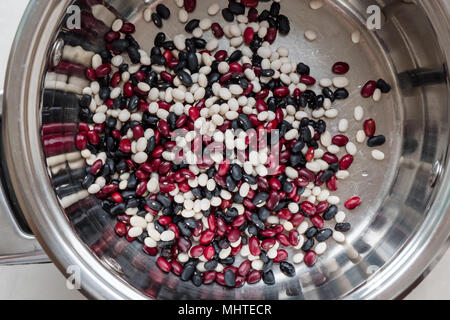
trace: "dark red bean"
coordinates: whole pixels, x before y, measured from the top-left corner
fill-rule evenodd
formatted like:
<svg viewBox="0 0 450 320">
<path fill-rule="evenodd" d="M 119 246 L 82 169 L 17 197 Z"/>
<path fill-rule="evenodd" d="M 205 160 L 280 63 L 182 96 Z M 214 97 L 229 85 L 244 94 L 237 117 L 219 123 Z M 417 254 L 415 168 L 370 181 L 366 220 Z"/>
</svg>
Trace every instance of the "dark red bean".
<svg viewBox="0 0 450 320">
<path fill-rule="evenodd" d="M 172 267 L 171 263 L 166 260 L 166 259 L 162 257 L 158 257 L 157 260 L 157 264 L 159 268 L 163 271 L 167 273 L 171 271 Z"/>
<path fill-rule="evenodd" d="M 244 6 L 249 7 L 256 7 L 258 6 L 258 2 L 260 1 L 257 0 L 242 0 L 241 2 Z"/>
<path fill-rule="evenodd" d="M 254 37 L 254 32 L 253 28 L 249 27 L 245 29 L 243 36 L 245 43 L 249 44 L 253 41 Z"/>
<path fill-rule="evenodd" d="M 224 32 L 222 28 L 219 23 L 218 25 L 216 22 L 211 25 L 211 29 L 214 36 L 219 39 L 223 37 L 224 36 Z M 218 61 L 222 61 L 224 60 L 220 60 Z"/>
<path fill-rule="evenodd" d="M 298 170 L 298 172 L 300 177 L 305 179 L 307 182 L 311 182 L 315 181 L 315 174 L 311 171 L 305 168 L 302 168 Z"/>
<path fill-rule="evenodd" d="M 308 201 L 303 201 L 301 205 L 301 209 L 307 214 L 310 215 L 314 215 L 316 212 L 316 206 L 312 203 Z"/>
<path fill-rule="evenodd" d="M 266 41 L 270 43 L 271 44 L 275 41 L 277 36 L 277 32 L 278 32 L 276 28 L 272 27 L 270 27 L 269 29 L 268 27 L 267 33 L 264 39 Z"/>
<path fill-rule="evenodd" d="M 203 273 L 203 284 L 209 284 L 213 283 L 216 279 L 216 272 L 214 271 L 207 271 Z"/>
<path fill-rule="evenodd" d="M 350 66 L 345 62 L 337 62 L 333 65 L 332 70 L 332 72 L 338 74 L 344 74 L 348 72 L 350 68 Z"/>
<path fill-rule="evenodd" d="M 299 244 L 299 234 L 297 230 L 291 230 L 289 233 L 289 241 L 291 245 L 295 247 L 296 246 Z"/>
<path fill-rule="evenodd" d="M 86 134 L 79 133 L 76 137 L 76 145 L 77 149 L 81 151 L 82 150 L 86 149 L 88 141 Z"/>
<path fill-rule="evenodd" d="M 111 65 L 108 63 L 107 63 L 100 65 L 95 71 L 97 79 L 98 78 L 102 78 L 108 75 L 111 71 Z"/>
<path fill-rule="evenodd" d="M 133 24 L 129 22 L 124 22 L 120 31 L 121 32 L 126 34 L 130 34 L 134 33 L 136 29 L 134 24 Z"/>
<path fill-rule="evenodd" d="M 196 6 L 196 0 L 184 0 L 184 9 L 188 12 L 193 12 L 195 10 Z"/>
<path fill-rule="evenodd" d="M 304 220 L 305 218 L 302 214 L 298 213 L 294 215 L 293 216 L 290 221 L 293 225 L 294 227 L 298 227 Z"/>
<path fill-rule="evenodd" d="M 286 260 L 288 258 L 288 254 L 284 249 L 281 249 L 277 250 L 277 256 L 273 259 L 274 263 L 279 263 Z"/>
<path fill-rule="evenodd" d="M 215 250 L 213 246 L 209 246 L 205 248 L 204 252 L 204 256 L 206 260 L 208 260 L 212 259 L 215 254 Z"/>
<path fill-rule="evenodd" d="M 309 147 L 307 151 L 305 157 L 306 161 L 309 162 L 313 160 L 314 158 L 315 149 L 313 147 Z"/>
<path fill-rule="evenodd" d="M 90 169 L 90 173 L 93 175 L 97 175 L 99 173 L 103 166 L 103 163 L 101 159 L 97 159 L 91 167 Z"/>
<path fill-rule="evenodd" d="M 376 124 L 374 120 L 375 119 L 368 119 L 364 121 L 363 128 L 366 136 L 369 137 L 375 136 L 374 135 L 376 131 Z"/>
<path fill-rule="evenodd" d="M 183 267 L 178 261 L 174 260 L 173 260 L 170 262 L 171 266 L 171 270 L 175 275 L 180 276 L 183 270 Z"/>
<path fill-rule="evenodd" d="M 290 246 L 290 242 L 288 236 L 287 236 L 283 234 L 278 234 L 277 237 L 278 242 L 284 246 Z"/>
<path fill-rule="evenodd" d="M 289 96 L 289 88 L 287 87 L 279 87 L 274 90 L 274 95 L 279 98 L 286 97 L 288 94 Z"/>
<path fill-rule="evenodd" d="M 262 272 L 258 270 L 254 270 L 248 274 L 247 278 L 247 282 L 250 284 L 254 284 L 260 281 L 262 276 L 261 273 Z"/>
<path fill-rule="evenodd" d="M 130 153 L 131 151 L 131 142 L 130 140 L 125 138 L 126 139 L 122 139 L 119 144 L 119 148 L 122 152 L 126 153 Z"/>
<path fill-rule="evenodd" d="M 312 267 L 316 262 L 317 258 L 317 254 L 312 249 L 305 254 L 304 259 L 305 264 L 309 267 Z"/>
<path fill-rule="evenodd" d="M 300 79 L 300 82 L 306 85 L 314 85 L 316 83 L 316 79 L 308 75 L 302 75 Z"/>
<path fill-rule="evenodd" d="M 206 245 L 210 243 L 214 239 L 215 233 L 213 231 L 209 230 L 205 230 L 202 234 L 199 241 L 201 244 Z"/>
<path fill-rule="evenodd" d="M 250 22 L 257 22 L 258 18 L 258 10 L 256 8 L 252 7 L 248 12 L 248 16 L 247 14 L 248 20 Z"/>
<path fill-rule="evenodd" d="M 340 147 L 346 146 L 349 141 L 349 138 L 347 136 L 340 134 L 339 135 L 335 135 L 332 139 L 332 143 Z"/>
<path fill-rule="evenodd" d="M 267 239 L 263 240 L 261 244 L 261 248 L 267 251 L 268 250 L 274 246 L 276 242 L 276 240 L 274 239 Z"/>
<path fill-rule="evenodd" d="M 127 227 L 125 223 L 121 222 L 117 222 L 114 229 L 117 235 L 122 237 L 123 236 L 127 234 Z"/>
<path fill-rule="evenodd" d="M 337 179 L 335 175 L 334 175 L 326 182 L 327 188 L 331 191 L 336 191 L 338 188 L 337 183 Z"/>
<path fill-rule="evenodd" d="M 201 245 L 196 245 L 190 249 L 190 255 L 194 258 L 198 258 L 203 254 L 205 247 Z"/>
<path fill-rule="evenodd" d="M 322 217 L 318 215 L 315 215 L 310 218 L 310 219 L 314 226 L 315 226 L 319 229 L 323 228 L 324 224 L 324 221 Z"/>
<path fill-rule="evenodd" d="M 377 85 L 375 81 L 371 80 L 364 85 L 361 91 L 361 95 L 365 98 L 367 98 L 371 97 L 374 93 Z"/>
<path fill-rule="evenodd" d="M 244 277 L 250 272 L 251 268 L 251 261 L 248 260 L 244 260 L 240 265 L 237 272 L 240 275 Z"/>
<path fill-rule="evenodd" d="M 360 197 L 356 196 L 355 197 L 349 198 L 345 203 L 345 207 L 350 210 L 352 210 L 359 206 L 361 204 L 361 200 Z"/>
<path fill-rule="evenodd" d="M 87 133 L 87 137 L 90 144 L 94 145 L 98 145 L 100 141 L 100 137 L 96 131 L 92 130 Z"/>
<path fill-rule="evenodd" d="M 327 152 L 322 156 L 322 160 L 323 160 L 329 164 L 335 163 L 339 161 L 338 157 L 336 155 L 329 152 Z"/>
<path fill-rule="evenodd" d="M 339 162 L 339 166 L 340 170 L 346 170 L 350 167 L 353 162 L 354 158 L 352 155 L 348 154 L 341 158 Z"/>
<path fill-rule="evenodd" d="M 250 253 L 254 256 L 258 256 L 262 253 L 261 252 L 260 246 L 258 238 L 254 237 L 251 237 L 249 240 L 249 245 Z"/>
</svg>

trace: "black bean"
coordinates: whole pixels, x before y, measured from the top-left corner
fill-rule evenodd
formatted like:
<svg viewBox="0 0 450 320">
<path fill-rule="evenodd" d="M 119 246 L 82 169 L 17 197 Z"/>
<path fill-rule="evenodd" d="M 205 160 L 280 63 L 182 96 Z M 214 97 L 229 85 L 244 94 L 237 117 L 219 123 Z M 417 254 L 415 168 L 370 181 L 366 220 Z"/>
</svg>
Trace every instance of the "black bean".
<svg viewBox="0 0 450 320">
<path fill-rule="evenodd" d="M 286 181 L 287 182 L 283 183 L 283 191 L 287 193 L 289 193 L 294 189 L 294 185 L 290 182 Z"/>
<path fill-rule="evenodd" d="M 338 223 L 335 225 L 335 229 L 336 231 L 345 232 L 349 231 L 351 228 L 351 224 L 349 223 Z"/>
<path fill-rule="evenodd" d="M 269 271 L 262 274 L 262 278 L 264 283 L 268 285 L 272 285 L 275 284 L 275 278 L 272 270 L 269 270 Z"/>
<path fill-rule="evenodd" d="M 298 141 L 293 145 L 291 149 L 291 153 L 297 154 L 301 152 L 305 146 L 305 143 L 302 141 L 300 140 Z"/>
<path fill-rule="evenodd" d="M 234 287 L 236 283 L 236 277 L 232 270 L 230 269 L 225 272 L 224 277 L 225 285 L 229 287 Z"/>
<path fill-rule="evenodd" d="M 158 47 L 161 47 L 165 41 L 166 40 L 166 36 L 165 33 L 161 32 L 159 32 L 156 36 L 154 41 L 154 45 Z"/>
<path fill-rule="evenodd" d="M 332 205 L 323 213 L 322 218 L 327 221 L 328 221 L 334 218 L 338 211 L 338 209 L 336 205 Z"/>
<path fill-rule="evenodd" d="M 389 93 L 391 91 L 391 87 L 385 80 L 381 79 L 379 79 L 376 86 L 383 92 L 381 93 Z"/>
<path fill-rule="evenodd" d="M 270 10 L 270 14 L 272 17 L 276 17 L 278 16 L 280 12 L 281 6 L 279 3 L 275 2 L 274 1 L 271 5 Z"/>
<path fill-rule="evenodd" d="M 317 227 L 313 226 L 309 227 L 305 233 L 305 235 L 309 240 L 309 238 L 313 238 L 318 232 L 318 231 Z"/>
<path fill-rule="evenodd" d="M 101 87 L 99 93 L 100 98 L 104 101 L 108 100 L 110 97 L 110 95 L 111 91 L 109 87 Z"/>
<path fill-rule="evenodd" d="M 92 96 L 87 94 L 84 94 L 80 100 L 79 103 L 80 107 L 86 108 L 90 106 L 92 100 Z"/>
<path fill-rule="evenodd" d="M 168 20 L 169 18 L 171 14 L 170 10 L 164 5 L 162 4 L 158 4 L 156 8 L 157 13 L 159 14 L 161 18 Z"/>
<path fill-rule="evenodd" d="M 229 208 L 226 212 L 226 215 L 230 217 L 234 217 L 238 216 L 238 210 L 234 207 Z"/>
<path fill-rule="evenodd" d="M 229 2 L 228 8 L 231 13 L 235 15 L 241 15 L 245 13 L 245 7 L 243 4 L 236 2 Z"/>
<path fill-rule="evenodd" d="M 162 28 L 163 22 L 162 24 L 162 20 L 159 14 L 155 12 L 153 14 L 152 12 L 151 18 L 156 27 L 161 28 Z"/>
<path fill-rule="evenodd" d="M 258 228 L 254 225 L 250 225 L 247 230 L 250 235 L 257 236 L 258 232 Z"/>
<path fill-rule="evenodd" d="M 344 99 L 348 98 L 349 94 L 349 92 L 344 88 L 338 88 L 334 93 L 335 99 L 341 100 Z"/>
<path fill-rule="evenodd" d="M 159 202 L 155 200 L 147 200 L 146 203 L 150 208 L 156 211 L 160 211 L 162 208 L 162 204 Z"/>
<path fill-rule="evenodd" d="M 306 240 L 304 244 L 302 245 L 301 250 L 303 250 L 305 252 L 309 251 L 314 245 L 314 238 L 309 238 L 311 239 Z"/>
<path fill-rule="evenodd" d="M 318 232 L 315 237 L 318 242 L 323 242 L 325 241 L 332 236 L 333 231 L 331 229 L 327 228 L 328 229 L 323 229 Z"/>
<path fill-rule="evenodd" d="M 199 27 L 200 20 L 198 19 L 191 19 L 185 26 L 185 31 L 191 33 L 192 33 L 192 31 L 198 27 Z"/>
<path fill-rule="evenodd" d="M 268 262 L 264 264 L 263 268 L 262 272 L 263 270 L 263 273 L 269 272 L 272 268 L 274 263 L 273 260 L 269 260 Z"/>
<path fill-rule="evenodd" d="M 235 181 L 239 181 L 241 180 L 243 175 L 242 168 L 241 166 L 237 164 L 233 164 L 231 167 L 231 174 L 233 178 Z"/>
<path fill-rule="evenodd" d="M 325 171 L 320 178 L 321 181 L 324 182 L 325 182 L 332 178 L 332 176 L 336 173 L 332 170 L 329 169 Z"/>
<path fill-rule="evenodd" d="M 226 176 L 225 181 L 226 181 L 227 189 L 230 191 L 234 191 L 236 188 L 236 184 L 234 180 L 231 175 L 227 175 L 229 176 Z"/>
<path fill-rule="evenodd" d="M 269 198 L 269 194 L 266 192 L 260 192 L 254 196 L 252 203 L 256 206 L 261 205 L 263 203 Z"/>
<path fill-rule="evenodd" d="M 271 211 L 264 206 L 265 207 L 261 207 L 258 212 L 258 216 L 260 220 L 265 221 L 266 221 L 269 216 L 270 216 L 271 212 Z"/>
<path fill-rule="evenodd" d="M 192 72 L 194 72 L 198 70 L 198 60 L 197 56 L 195 52 L 189 52 L 187 55 L 186 60 L 188 69 Z"/>
<path fill-rule="evenodd" d="M 191 263 L 189 262 L 184 265 L 184 268 L 180 276 L 181 280 L 184 281 L 189 281 L 192 277 L 196 269 L 196 267 L 194 263 Z"/>
<path fill-rule="evenodd" d="M 184 237 L 188 237 L 189 238 L 192 234 L 192 232 L 189 228 L 184 222 L 181 221 L 177 223 L 179 230 Z"/>
<path fill-rule="evenodd" d="M 284 261 L 280 263 L 280 269 L 282 273 L 289 277 L 293 277 L 295 274 L 296 273 L 295 268 L 292 264 Z"/>
<path fill-rule="evenodd" d="M 234 20 L 234 14 L 227 8 L 226 8 L 222 10 L 222 15 L 224 19 L 228 22 L 233 22 Z"/>
<path fill-rule="evenodd" d="M 158 222 L 160 221 L 154 221 L 154 226 L 156 230 L 160 233 L 164 232 L 165 231 L 165 227 Z"/>
<path fill-rule="evenodd" d="M 215 260 L 210 260 L 205 263 L 204 266 L 207 271 L 211 271 L 215 270 L 218 264 L 218 261 L 214 259 Z"/>
<path fill-rule="evenodd" d="M 171 203 L 171 202 L 170 198 L 161 194 L 158 194 L 157 197 L 157 201 L 165 207 L 165 208 L 170 207 Z"/>
<path fill-rule="evenodd" d="M 228 257 L 224 259 L 220 259 L 219 261 L 221 264 L 228 265 L 232 265 L 234 262 L 235 261 L 235 257 L 230 255 L 229 257 L 228 255 Z"/>
<path fill-rule="evenodd" d="M 261 221 L 256 213 L 255 213 L 251 215 L 251 219 L 255 226 L 259 229 L 264 229 L 265 225 L 264 222 Z M 250 226 L 249 228 L 249 233 L 250 231 Z"/>
<path fill-rule="evenodd" d="M 275 73 L 276 72 L 272 69 L 264 69 L 261 71 L 261 75 L 264 77 L 272 77 Z"/>
<path fill-rule="evenodd" d="M 125 203 L 121 203 L 112 207 L 110 211 L 110 214 L 114 216 L 119 215 L 125 212 L 126 208 L 126 204 Z"/>
<path fill-rule="evenodd" d="M 229 63 L 237 62 L 237 61 L 241 59 L 243 55 L 241 50 L 235 50 L 230 56 L 227 61 Z"/>
<path fill-rule="evenodd" d="M 138 96 L 134 95 L 130 98 L 128 105 L 128 109 L 131 113 L 131 111 L 135 111 L 138 107 L 140 99 Z"/>
<path fill-rule="evenodd" d="M 268 19 L 270 15 L 270 12 L 267 10 L 263 10 L 259 16 L 258 17 L 258 21 L 261 22 Z"/>
<path fill-rule="evenodd" d="M 173 41 L 169 40 L 169 41 L 164 42 L 162 46 L 164 49 L 169 50 L 173 50 L 175 49 L 175 45 Z"/>
<path fill-rule="evenodd" d="M 192 218 L 188 218 L 184 220 L 184 222 L 189 228 L 194 229 L 198 227 L 198 223 L 197 220 L 196 220 Z"/>
<path fill-rule="evenodd" d="M 304 75 L 308 76 L 311 71 L 310 70 L 309 66 L 301 62 L 297 65 L 297 72 L 299 75 L 306 76 Z"/>
<path fill-rule="evenodd" d="M 140 60 L 141 56 L 137 48 L 133 46 L 129 46 L 127 50 L 128 55 L 132 63 L 136 64 L 140 62 Z"/>
<path fill-rule="evenodd" d="M 384 145 L 386 141 L 386 139 L 384 135 L 377 135 L 379 136 L 374 136 L 369 138 L 367 141 L 367 145 L 370 147 L 375 147 Z"/>
<path fill-rule="evenodd" d="M 180 70 L 177 74 L 180 79 L 185 86 L 189 87 L 193 85 L 193 81 L 191 75 L 185 71 L 184 70 Z"/>
<path fill-rule="evenodd" d="M 243 113 L 241 113 L 238 117 L 238 121 L 242 129 L 246 130 L 246 131 L 252 128 L 253 126 L 247 115 Z"/>
<path fill-rule="evenodd" d="M 166 61 L 165 57 L 162 55 L 152 55 L 151 58 L 151 63 L 154 65 L 165 65 Z"/>
<path fill-rule="evenodd" d="M 126 51 L 129 45 L 130 45 L 128 40 L 124 39 L 116 39 L 118 40 L 114 40 L 111 44 L 111 48 L 115 51 L 122 52 Z"/>
<path fill-rule="evenodd" d="M 81 184 L 83 188 L 87 189 L 94 183 L 96 178 L 92 174 L 88 174 L 84 179 Z"/>
<path fill-rule="evenodd" d="M 278 18 L 278 29 L 281 35 L 287 35 L 290 31 L 290 23 L 288 18 L 284 15 L 279 15 Z"/>
<path fill-rule="evenodd" d="M 202 285 L 203 281 L 203 277 L 201 272 L 197 271 L 195 271 L 193 276 L 192 277 L 192 284 L 193 282 L 194 286 L 199 287 Z"/>
<path fill-rule="evenodd" d="M 245 182 L 249 183 L 251 185 L 257 184 L 257 179 L 254 177 L 250 175 L 244 174 L 243 173 L 243 178 Z"/>
</svg>

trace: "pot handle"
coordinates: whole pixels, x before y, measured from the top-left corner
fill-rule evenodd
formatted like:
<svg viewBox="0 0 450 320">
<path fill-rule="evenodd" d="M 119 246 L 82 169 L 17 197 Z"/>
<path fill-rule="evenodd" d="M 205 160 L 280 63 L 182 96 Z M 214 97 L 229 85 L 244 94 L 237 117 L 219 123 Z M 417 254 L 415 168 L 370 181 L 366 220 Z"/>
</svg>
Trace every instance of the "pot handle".
<svg viewBox="0 0 450 320">
<path fill-rule="evenodd" d="M 51 261 L 41 247 L 39 243 L 33 235 L 24 231 L 22 227 L 18 223 L 17 219 L 13 211 L 13 207 L 5 191 L 5 185 L 4 181 L 0 181 L 0 261 L 0 265 L 9 265 L 26 264 L 51 262 Z M 2 109 L 3 101 L 3 93 L 0 89 L 0 124 L 1 122 Z"/>
</svg>

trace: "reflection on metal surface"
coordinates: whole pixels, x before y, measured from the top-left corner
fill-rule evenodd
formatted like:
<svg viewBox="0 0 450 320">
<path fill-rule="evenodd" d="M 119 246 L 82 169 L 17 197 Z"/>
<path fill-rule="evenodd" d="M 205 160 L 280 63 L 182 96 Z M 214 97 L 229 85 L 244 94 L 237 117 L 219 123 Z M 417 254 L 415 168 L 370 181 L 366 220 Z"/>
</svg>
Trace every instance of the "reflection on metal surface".
<svg viewBox="0 0 450 320">
<path fill-rule="evenodd" d="M 72 264 L 80 266 L 83 277 L 82 286 L 90 297 L 98 298 L 135 299 L 147 298 L 160 299 L 340 299 L 393 298 L 409 287 L 440 253 L 440 249 L 450 233 L 448 151 L 449 141 L 448 112 L 448 85 L 441 81 L 403 88 L 401 75 L 412 70 L 440 70 L 449 60 L 449 11 L 445 11 L 442 1 L 419 2 L 386 0 L 381 8 L 386 20 L 381 30 L 370 32 L 365 28 L 366 8 L 381 1 L 363 0 L 329 0 L 327 5 L 311 14 L 307 1 L 283 0 L 283 10 L 289 12 L 294 32 L 287 38 L 280 37 L 276 44 L 290 47 L 292 56 L 310 65 L 318 77 L 329 76 L 331 66 L 338 58 L 351 62 L 353 72 L 349 73 L 352 89 L 356 91 L 369 79 L 381 77 L 393 84 L 393 92 L 375 106 L 371 100 L 363 101 L 366 116 L 376 118 L 379 131 L 387 136 L 386 160 L 381 163 L 372 163 L 367 146 L 360 145 L 359 161 L 352 168 L 356 175 L 340 184 L 339 195 L 343 200 L 357 193 L 364 197 L 363 205 L 347 216 L 353 227 L 344 245 L 332 244 L 314 268 L 297 265 L 297 277 L 287 278 L 274 268 L 277 284 L 269 287 L 261 283 L 232 290 L 216 285 L 197 287 L 171 274 L 165 274 L 155 265 L 155 258 L 145 254 L 139 241 L 129 242 L 117 236 L 113 230 L 114 220 L 103 208 L 100 200 L 83 192 L 80 182 L 86 171 L 72 147 L 63 153 L 44 157 L 41 142 L 41 124 L 54 123 L 68 124 L 60 134 L 74 136 L 71 124 L 76 124 L 79 118 L 78 97 L 86 81 L 81 74 L 57 74 L 50 68 L 41 74 L 54 41 L 59 38 L 72 47 L 81 46 L 83 55 L 100 51 L 106 26 L 97 20 L 91 22 L 97 27 L 84 30 L 83 36 L 59 28 L 66 8 L 72 1 L 51 0 L 31 3 L 13 50 L 12 66 L 7 79 L 6 122 L 3 129 L 7 168 L 20 205 L 37 236 L 46 245 L 61 270 Z M 131 20 L 137 27 L 136 39 L 149 51 L 157 30 L 142 20 L 141 8 L 144 1 L 111 0 L 106 2 L 108 9 L 117 16 Z M 354 106 L 362 101 L 354 96 L 338 106 L 341 117 L 352 118 Z M 442 178 L 436 180 L 434 188 L 429 188 L 430 170 L 439 158 Z M 320 36 L 314 43 L 303 41 L 303 30 L 312 25 Z M 183 30 L 182 24 L 166 22 L 164 31 L 171 37 Z M 79 0 L 79 4 L 86 16 L 91 16 L 93 1 Z M 351 42 L 350 34 L 359 29 L 363 40 L 358 46 Z M 16 77 L 13 71 L 16 65 L 30 66 L 21 78 Z M 172 12 L 176 12 L 174 1 L 166 1 Z M 359 128 L 360 124 L 351 124 L 350 131 Z M 42 79 L 43 92 L 35 80 Z M 334 24 L 318 24 L 317 21 L 328 21 Z M 202 1 L 197 12 L 205 9 Z M 336 123 L 331 122 L 330 129 L 335 130 Z M 23 127 L 17 128 L 16 123 L 23 123 Z M 121 276 L 110 269 L 120 270 Z"/>
</svg>

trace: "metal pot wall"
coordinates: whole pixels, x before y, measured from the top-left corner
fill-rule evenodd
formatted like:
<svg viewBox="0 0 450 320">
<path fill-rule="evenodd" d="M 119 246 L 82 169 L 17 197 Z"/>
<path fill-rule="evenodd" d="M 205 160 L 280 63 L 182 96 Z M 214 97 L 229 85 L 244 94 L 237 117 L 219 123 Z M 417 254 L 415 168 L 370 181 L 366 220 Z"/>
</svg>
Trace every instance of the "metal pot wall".
<svg viewBox="0 0 450 320">
<path fill-rule="evenodd" d="M 301 29 L 318 18 L 328 23 L 315 24 L 318 34 L 329 40 L 311 44 L 303 40 L 303 29 L 279 41 L 289 46 L 296 42 L 295 54 L 326 74 L 321 65 L 330 65 L 335 56 L 347 57 L 355 71 L 354 85 L 374 75 L 381 76 L 393 83 L 393 93 L 378 106 L 368 106 L 368 115 L 373 115 L 388 138 L 388 155 L 385 163 L 367 166 L 368 157 L 354 170 L 359 174 L 342 193 L 342 199 L 359 189 L 369 200 L 350 219 L 354 227 L 343 246 L 331 246 L 314 268 L 298 267 L 296 277 L 290 279 L 277 275 L 277 284 L 270 287 L 261 284 L 228 291 L 216 285 L 197 288 L 159 270 L 152 259 L 145 255 L 139 245 L 117 237 L 113 231 L 114 221 L 102 208 L 98 200 L 79 187 L 84 166 L 71 144 L 67 144 L 66 150 L 50 152 L 43 147 L 42 126 L 48 123 L 67 124 L 60 133 L 73 138 L 70 124 L 78 121 L 77 102 L 80 96 L 78 87 L 86 82 L 80 75 L 70 79 L 53 68 L 63 59 L 78 59 L 70 50 L 81 44 L 84 53 L 99 50 L 102 41 L 101 32 L 95 37 L 89 29 L 83 37 L 75 37 L 63 23 L 70 0 L 31 1 L 20 26 L 10 57 L 3 108 L 2 138 L 3 206 L 1 216 L 2 237 L 13 241 L 0 243 L 1 263 L 43 262 L 47 259 L 40 246 L 64 274 L 70 266 L 78 266 L 82 276 L 82 290 L 88 297 L 110 299 L 177 299 L 182 298 L 289 299 L 387 299 L 399 297 L 418 279 L 426 275 L 446 248 L 446 242 L 450 234 L 449 135 L 449 93 L 447 68 L 450 58 L 450 3 L 445 0 L 426 1 L 374 0 L 346 1 L 332 0 L 315 16 L 308 12 L 307 1 L 285 0 L 282 7 L 290 14 L 294 28 Z M 105 5 L 111 14 L 134 22 L 142 32 L 135 35 L 140 40 L 152 37 L 157 31 L 142 21 L 141 9 L 150 1 L 128 0 L 106 0 Z M 380 6 L 384 22 L 380 30 L 369 31 L 365 27 L 366 9 L 373 4 Z M 94 0 L 76 1 L 83 10 L 97 16 L 100 4 Z M 356 29 L 360 30 L 364 40 L 358 48 L 350 45 L 349 34 Z M 182 27 L 169 24 L 164 30 L 173 36 Z M 341 108 L 350 119 L 354 106 L 351 102 Z M 205 9 L 208 3 L 199 1 L 199 11 Z M 176 13 L 172 0 L 166 3 Z M 304 56 L 306 52 L 322 53 Z"/>
</svg>

